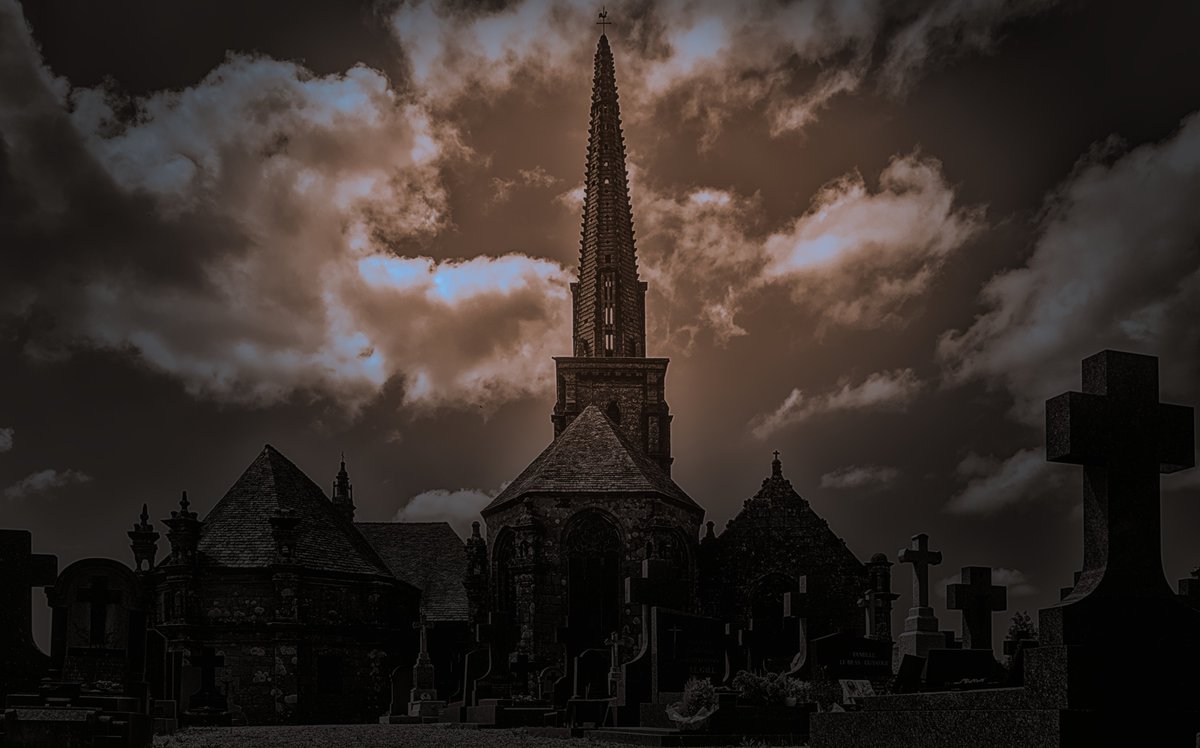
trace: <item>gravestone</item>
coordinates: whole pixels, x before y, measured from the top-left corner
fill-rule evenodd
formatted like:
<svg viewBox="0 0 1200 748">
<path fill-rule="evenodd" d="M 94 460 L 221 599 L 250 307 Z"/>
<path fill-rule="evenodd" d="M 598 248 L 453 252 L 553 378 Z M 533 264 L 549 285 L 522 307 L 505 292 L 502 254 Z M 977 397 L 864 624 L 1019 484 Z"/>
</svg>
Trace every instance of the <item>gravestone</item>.
<svg viewBox="0 0 1200 748">
<path fill-rule="evenodd" d="M 692 678 L 717 682 L 724 672 L 724 622 L 717 619 L 656 607 L 651 610 L 651 641 L 654 655 L 653 660 L 652 702 L 658 703 L 662 693 L 678 694 L 682 692 L 687 681 Z"/>
<path fill-rule="evenodd" d="M 116 561 L 105 559 L 84 559 L 67 566 L 47 591 L 47 599 L 52 609 L 51 662 L 59 678 L 42 681 L 37 694 L 10 695 L 7 705 L 17 707 L 6 712 L 7 744 L 12 746 L 68 744 L 80 738 L 88 745 L 149 746 L 153 735 L 150 689 L 146 679 L 146 619 L 140 582 L 131 569 Z"/>
<path fill-rule="evenodd" d="M 992 571 L 990 567 L 969 566 L 961 568 L 960 583 L 947 585 L 947 609 L 962 611 L 962 641 L 964 649 L 983 649 L 992 650 L 992 613 L 1007 610 L 1007 594 L 1005 586 L 991 585 Z"/>
<path fill-rule="evenodd" d="M 930 567 L 941 563 L 942 556 L 941 552 L 928 550 L 928 534 L 919 534 L 912 537 L 910 547 L 900 550 L 898 558 L 901 563 L 910 563 L 913 568 L 913 604 L 908 613 L 904 630 L 898 638 L 898 656 L 910 655 L 924 657 L 930 649 L 943 647 L 945 639 L 939 631 L 937 619 L 929 605 L 928 588 L 928 575 Z"/>
<path fill-rule="evenodd" d="M 925 688 L 929 690 L 938 690 L 953 686 L 959 688 L 980 688 L 998 685 L 1003 674 L 990 649 L 955 648 L 957 649 L 931 649 L 927 654 L 927 662 L 925 670 Z"/>
<path fill-rule="evenodd" d="M 625 605 L 638 606 L 637 620 L 640 624 L 640 648 L 638 654 L 629 661 L 621 665 L 621 675 L 613 705 L 615 712 L 615 724 L 624 726 L 641 724 L 641 705 L 652 701 L 654 694 L 653 682 L 654 674 L 651 615 L 654 607 L 677 599 L 680 587 L 670 563 L 660 559 L 644 559 L 640 577 L 627 577 L 625 581 Z"/>
<path fill-rule="evenodd" d="M 809 654 L 809 640 L 808 613 L 809 597 L 807 576 L 801 575 L 798 580 L 798 589 L 784 594 L 783 603 L 783 614 L 785 621 L 794 627 L 794 633 L 789 633 L 789 640 L 795 648 L 791 655 L 789 665 L 784 674 L 793 677 L 797 676 L 806 666 Z"/>
<path fill-rule="evenodd" d="M 0 696 L 32 687 L 46 672 L 51 660 L 37 648 L 32 635 L 32 588 L 53 585 L 57 575 L 57 557 L 50 555 L 32 553 L 32 537 L 29 531 L 0 529 L 0 569 L 4 570 L 0 578 Z"/>
<path fill-rule="evenodd" d="M 815 748 L 918 744 L 915 738 L 935 734 L 941 745 L 1042 745 L 1046 746 L 1147 745 L 1195 748 L 1200 720 L 1200 612 L 1183 603 L 1167 583 L 1161 565 L 1159 476 L 1195 466 L 1194 414 L 1191 408 L 1159 403 L 1157 358 L 1106 350 L 1083 361 L 1083 392 L 1069 392 L 1047 401 L 1047 460 L 1083 465 L 1084 562 L 1078 581 L 1064 600 L 1039 612 L 1039 646 L 1024 652 L 1024 685 L 1018 688 L 878 697 L 856 713 L 815 715 L 811 744 Z"/>
<path fill-rule="evenodd" d="M 430 625 L 425 614 L 421 613 L 418 621 L 413 623 L 413 628 L 419 630 L 419 648 L 415 664 L 412 669 L 412 688 L 410 692 L 407 713 L 411 717 L 430 718 L 438 716 L 447 703 L 438 699 L 434 666 L 428 651 L 427 633 Z"/>
<path fill-rule="evenodd" d="M 120 684 L 123 693 L 133 690 L 145 691 L 146 616 L 139 583 L 133 572 L 121 563 L 107 559 L 82 559 L 65 568 L 47 595 L 52 611 L 51 657 L 62 681 L 87 684 L 104 683 Z"/>
<path fill-rule="evenodd" d="M 838 632 L 811 640 L 811 660 L 814 670 L 819 669 L 827 679 L 833 681 L 848 680 L 870 680 L 878 690 L 882 690 L 892 676 L 892 648 L 890 642 L 858 636 L 845 632 Z"/>
<path fill-rule="evenodd" d="M 476 639 L 484 648 L 488 665 L 486 672 L 475 679 L 469 690 L 471 694 L 467 706 L 474 706 L 479 704 L 480 699 L 508 699 L 512 692 L 512 674 L 509 667 L 509 656 L 516 646 L 520 635 L 519 628 L 508 615 L 501 613 L 489 613 L 487 623 L 476 624 Z"/>
</svg>

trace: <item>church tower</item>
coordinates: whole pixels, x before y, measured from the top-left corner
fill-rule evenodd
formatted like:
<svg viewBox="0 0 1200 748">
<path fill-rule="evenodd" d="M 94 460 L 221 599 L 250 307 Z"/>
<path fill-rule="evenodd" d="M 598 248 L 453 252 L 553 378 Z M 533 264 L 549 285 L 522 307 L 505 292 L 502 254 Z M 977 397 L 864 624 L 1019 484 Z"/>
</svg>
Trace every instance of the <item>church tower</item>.
<svg viewBox="0 0 1200 748">
<path fill-rule="evenodd" d="M 670 433 L 671 416 L 664 395 L 667 358 L 646 358 L 645 305 L 646 283 L 639 280 L 613 56 L 606 34 L 601 34 L 595 55 L 586 168 L 578 282 L 571 284 L 573 304 L 573 357 L 555 357 L 557 376 L 557 400 L 552 417 L 556 439 L 588 405 L 597 405 L 618 427 L 629 442 L 669 473 L 671 464 Z"/>
<path fill-rule="evenodd" d="M 557 399 L 553 414 L 554 438 L 548 446 L 480 512 L 487 528 L 486 555 L 476 565 L 487 578 L 471 582 L 499 624 L 520 633 L 515 656 L 525 659 L 528 674 L 553 665 L 572 678 L 575 657 L 588 648 L 608 648 L 614 638 L 635 643 L 644 635 L 641 603 L 625 597 L 626 579 L 641 577 L 644 563 L 652 563 L 661 591 L 660 605 L 685 610 L 697 609 L 698 533 L 705 511 L 671 479 L 670 414 L 663 392 L 668 359 L 645 357 L 645 284 L 639 280 L 612 51 L 607 36 L 601 33 L 595 54 L 578 282 L 572 284 L 574 356 L 556 357 Z M 637 646 L 628 646 L 623 658 L 637 653 Z"/>
</svg>

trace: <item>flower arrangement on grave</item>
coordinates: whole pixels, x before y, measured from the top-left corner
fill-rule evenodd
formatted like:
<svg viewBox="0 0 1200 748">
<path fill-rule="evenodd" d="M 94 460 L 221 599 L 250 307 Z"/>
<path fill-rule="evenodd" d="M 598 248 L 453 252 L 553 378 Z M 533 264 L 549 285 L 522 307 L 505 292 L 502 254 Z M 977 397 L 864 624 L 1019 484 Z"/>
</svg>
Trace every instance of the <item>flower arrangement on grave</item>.
<svg viewBox="0 0 1200 748">
<path fill-rule="evenodd" d="M 681 701 L 669 705 L 666 709 L 667 716 L 680 730 L 697 730 L 702 728 L 718 707 L 716 691 L 710 680 L 691 678 L 686 683 Z"/>
<path fill-rule="evenodd" d="M 841 710 L 841 689 L 838 683 L 830 679 L 824 668 L 813 668 L 813 674 L 810 684 L 811 700 L 817 704 L 819 711 L 831 711 L 836 707 Z"/>
<path fill-rule="evenodd" d="M 115 681 L 103 680 L 99 680 L 91 683 L 83 684 L 81 690 L 94 692 L 107 693 L 122 693 L 124 689 L 121 683 Z"/>
<path fill-rule="evenodd" d="M 812 686 L 804 681 L 773 672 L 763 673 L 755 673 L 743 670 L 739 671 L 732 682 L 732 686 L 738 693 L 739 700 L 744 704 L 766 706 L 793 706 L 799 703 L 811 701 Z"/>
</svg>

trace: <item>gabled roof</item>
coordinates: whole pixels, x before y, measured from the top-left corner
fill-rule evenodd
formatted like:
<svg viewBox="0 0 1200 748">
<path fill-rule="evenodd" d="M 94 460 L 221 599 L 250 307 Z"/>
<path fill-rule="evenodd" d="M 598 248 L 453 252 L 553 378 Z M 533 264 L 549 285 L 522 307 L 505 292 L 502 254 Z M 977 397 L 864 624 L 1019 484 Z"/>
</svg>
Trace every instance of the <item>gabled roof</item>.
<svg viewBox="0 0 1200 748">
<path fill-rule="evenodd" d="M 395 577 L 422 590 L 421 609 L 429 619 L 435 621 L 467 621 L 469 616 L 468 600 L 463 582 L 467 568 L 467 559 L 463 541 L 447 522 L 412 523 L 376 522 L 354 524 L 382 558 Z"/>
<path fill-rule="evenodd" d="M 701 508 L 653 461 L 646 457 L 623 437 L 611 421 L 594 405 L 590 405 L 572 421 L 562 433 L 510 484 L 482 511 L 486 514 L 512 501 L 531 495 L 599 494 L 656 495 L 702 512 Z"/>
<path fill-rule="evenodd" d="M 268 444 L 203 520 L 198 548 L 204 564 L 234 568 L 262 568 L 274 563 L 275 545 L 269 520 L 279 510 L 291 510 L 298 521 L 295 531 L 294 563 L 301 567 L 314 570 L 392 576 L 384 563 L 357 530 L 340 516 L 323 490 L 289 460 Z"/>
</svg>

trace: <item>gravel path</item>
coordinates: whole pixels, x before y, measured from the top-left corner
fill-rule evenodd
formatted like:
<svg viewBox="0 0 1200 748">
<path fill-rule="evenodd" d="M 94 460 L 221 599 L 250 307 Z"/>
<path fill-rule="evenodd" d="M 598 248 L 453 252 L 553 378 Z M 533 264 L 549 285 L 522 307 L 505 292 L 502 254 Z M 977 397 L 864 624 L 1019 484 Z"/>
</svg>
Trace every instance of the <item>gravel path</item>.
<svg viewBox="0 0 1200 748">
<path fill-rule="evenodd" d="M 169 737 L 155 737 L 154 748 L 305 748 L 326 747 L 343 748 L 510 748 L 620 748 L 620 744 L 598 742 L 585 739 L 560 739 L 532 736 L 521 730 L 464 729 L 449 725 L 366 725 L 355 725 L 209 728 L 189 728 Z M 746 746 L 756 745 L 747 741 Z"/>
<path fill-rule="evenodd" d="M 310 748 L 318 746 L 357 748 L 389 748 L 400 746 L 407 748 L 504 748 L 510 746 L 525 748 L 577 748 L 581 746 L 596 747 L 597 743 L 581 739 L 568 740 L 530 736 L 519 730 L 494 730 L 463 729 L 440 725 L 364 725 L 353 725 L 205 728 L 189 728 L 169 737 L 156 737 L 155 748 L 248 748 L 259 746 L 270 748 Z"/>
</svg>

